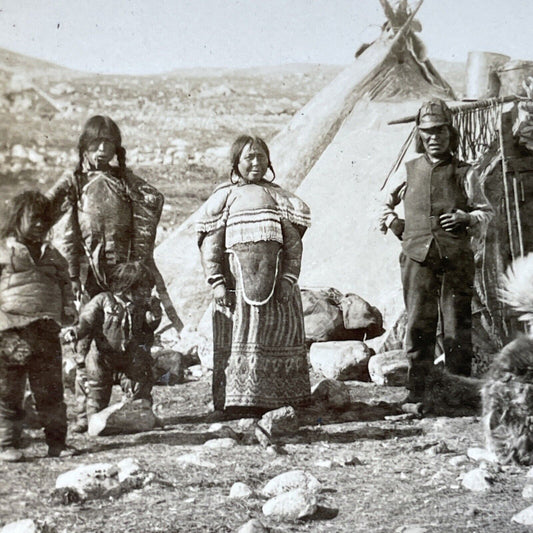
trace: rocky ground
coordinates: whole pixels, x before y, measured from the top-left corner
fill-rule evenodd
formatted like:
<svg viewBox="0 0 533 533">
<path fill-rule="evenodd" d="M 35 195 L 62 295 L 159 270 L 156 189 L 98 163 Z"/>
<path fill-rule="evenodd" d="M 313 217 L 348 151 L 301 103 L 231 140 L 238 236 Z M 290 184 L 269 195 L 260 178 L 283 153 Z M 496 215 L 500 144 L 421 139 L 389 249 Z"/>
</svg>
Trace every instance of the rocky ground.
<svg viewBox="0 0 533 533">
<path fill-rule="evenodd" d="M 255 517 L 272 532 L 306 531 L 330 532 L 528 532 L 528 527 L 512 521 L 513 517 L 532 503 L 528 490 L 528 468 L 494 466 L 473 448 L 484 446 L 479 417 L 408 418 L 399 414 L 398 401 L 406 394 L 402 387 L 380 387 L 372 383 L 346 382 L 350 390 L 350 407 L 339 411 L 317 405 L 299 413 L 299 428 L 275 439 L 275 446 L 259 443 L 252 430 L 253 421 L 233 419 L 214 426 L 209 414 L 210 390 L 209 373 L 175 386 L 159 386 L 155 388 L 156 411 L 165 426 L 149 432 L 106 437 L 70 436 L 69 442 L 80 450 L 80 455 L 63 459 L 44 458 L 45 448 L 40 430 L 27 430 L 26 462 L 19 464 L 0 464 L 2 483 L 0 503 L 0 524 L 26 518 L 39 521 L 58 532 L 232 532 Z M 80 465 L 107 462 L 115 464 L 124 458 L 134 458 L 151 476 L 143 487 L 112 497 L 67 504 L 52 496 L 57 476 Z M 274 476 L 297 469 L 305 471 L 320 482 L 313 492 L 316 504 L 313 514 L 301 519 L 291 520 L 264 515 L 265 487 Z M 252 490 L 244 490 L 232 486 L 239 481 Z M 228 434 L 233 438 L 215 439 Z M 69 406 L 73 399 L 68 392 Z"/>
</svg>

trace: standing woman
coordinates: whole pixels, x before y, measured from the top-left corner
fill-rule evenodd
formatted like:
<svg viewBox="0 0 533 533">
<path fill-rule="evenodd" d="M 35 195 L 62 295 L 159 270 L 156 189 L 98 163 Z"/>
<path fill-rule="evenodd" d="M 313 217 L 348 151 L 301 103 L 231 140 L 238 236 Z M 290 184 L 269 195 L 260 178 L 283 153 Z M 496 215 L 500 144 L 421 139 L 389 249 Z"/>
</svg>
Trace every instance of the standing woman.
<svg viewBox="0 0 533 533">
<path fill-rule="evenodd" d="M 302 237 L 310 223 L 310 210 L 302 200 L 271 182 L 275 177 L 267 145 L 261 138 L 242 135 L 232 145 L 230 182 L 219 186 L 207 201 L 197 227 L 203 267 L 207 281 L 212 287 L 214 300 L 213 323 L 214 347 L 213 398 L 215 411 L 234 408 L 260 412 L 286 405 L 302 405 L 310 399 L 310 383 L 305 343 L 303 314 L 300 292 L 297 282 L 300 271 L 302 254 Z M 272 176 L 271 180 L 264 179 L 268 170 Z"/>
<path fill-rule="evenodd" d="M 52 206 L 52 216 L 55 222 L 64 214 L 65 225 L 61 240 L 61 250 L 67 260 L 70 278 L 76 296 L 83 295 L 89 299 L 102 292 L 108 291 L 111 273 L 116 266 L 133 260 L 143 262 L 155 274 L 158 293 L 162 296 L 167 291 L 153 260 L 153 251 L 157 226 L 161 215 L 164 198 L 160 192 L 141 178 L 135 175 L 126 165 L 126 152 L 119 127 L 110 117 L 97 115 L 87 121 L 78 142 L 79 161 L 74 172 L 67 172 L 47 194 Z M 89 346 L 83 346 L 76 355 L 77 369 L 75 387 L 77 420 L 70 430 L 77 432 L 85 432 L 88 426 L 86 410 L 87 384 L 84 353 L 88 351 Z"/>
</svg>

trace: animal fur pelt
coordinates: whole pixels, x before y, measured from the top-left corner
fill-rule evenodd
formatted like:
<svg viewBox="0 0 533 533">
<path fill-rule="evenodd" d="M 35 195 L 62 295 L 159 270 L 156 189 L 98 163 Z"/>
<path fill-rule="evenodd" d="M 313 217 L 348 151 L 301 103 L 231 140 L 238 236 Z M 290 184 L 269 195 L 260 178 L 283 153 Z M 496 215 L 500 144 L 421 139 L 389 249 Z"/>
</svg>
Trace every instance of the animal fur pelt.
<svg viewBox="0 0 533 533">
<path fill-rule="evenodd" d="M 519 464 L 529 465 L 533 464 L 533 338 L 526 336 L 521 336 L 505 346 L 492 363 L 487 382 L 482 389 L 483 419 L 485 435 L 487 446 L 498 458 L 503 463 L 515 462 Z"/>
<path fill-rule="evenodd" d="M 511 265 L 507 268 L 506 273 L 502 276 L 499 294 L 501 301 L 520 314 L 520 320 L 529 322 L 533 322 L 533 253 L 530 253 L 526 256 L 515 259 Z"/>
<path fill-rule="evenodd" d="M 425 391 L 423 402 L 423 412 L 443 416 L 471 416 L 478 415 L 481 410 L 481 389 L 484 382 L 479 379 L 452 374 L 443 369 L 436 367 L 426 379 Z"/>
</svg>

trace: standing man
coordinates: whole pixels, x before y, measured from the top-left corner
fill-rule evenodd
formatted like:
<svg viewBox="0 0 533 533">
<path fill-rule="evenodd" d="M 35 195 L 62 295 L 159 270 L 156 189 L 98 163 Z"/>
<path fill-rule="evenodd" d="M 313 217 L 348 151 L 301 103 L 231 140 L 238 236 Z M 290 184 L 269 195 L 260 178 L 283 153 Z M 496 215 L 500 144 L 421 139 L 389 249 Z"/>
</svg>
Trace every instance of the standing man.
<svg viewBox="0 0 533 533">
<path fill-rule="evenodd" d="M 404 171 L 399 173 L 387 197 L 380 219 L 380 229 L 385 233 L 390 229 L 402 242 L 400 261 L 404 298 L 408 319 L 405 342 L 409 363 L 407 403 L 419 403 L 423 400 L 426 378 L 434 363 L 439 308 L 444 338 L 445 366 L 450 372 L 467 376 L 471 374 L 472 351 L 471 329 L 472 321 L 471 304 L 475 268 L 473 254 L 470 245 L 470 230 L 483 230 L 493 215 L 492 209 L 484 194 L 476 169 L 454 157 L 458 144 L 458 133 L 452 124 L 452 112 L 441 99 L 433 99 L 422 105 L 417 116 L 416 151 L 423 155 L 406 163 Z M 402 200 L 406 219 L 400 219 L 394 209 Z"/>
</svg>

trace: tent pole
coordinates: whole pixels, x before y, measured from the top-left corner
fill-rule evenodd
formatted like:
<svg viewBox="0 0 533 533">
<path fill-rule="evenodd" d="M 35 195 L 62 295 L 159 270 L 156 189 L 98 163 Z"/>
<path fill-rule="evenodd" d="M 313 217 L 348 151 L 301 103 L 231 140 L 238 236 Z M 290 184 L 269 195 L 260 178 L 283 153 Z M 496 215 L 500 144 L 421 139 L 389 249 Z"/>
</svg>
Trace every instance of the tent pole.
<svg viewBox="0 0 533 533">
<path fill-rule="evenodd" d="M 513 188 L 516 216 L 517 225 L 519 242 L 520 252 L 520 256 L 523 257 L 524 255 L 524 246 L 522 228 L 519 200 L 518 187 L 517 173 L 516 170 L 513 174 Z"/>
<path fill-rule="evenodd" d="M 502 175 L 504 190 L 504 197 L 506 213 L 508 233 L 511 255 L 513 262 L 516 256 L 514 248 L 511 213 L 509 198 L 509 189 L 507 179 L 507 163 L 504 150 L 503 127 L 503 118 L 501 115 L 500 119 L 499 136 L 500 152 L 502 160 Z"/>
</svg>

